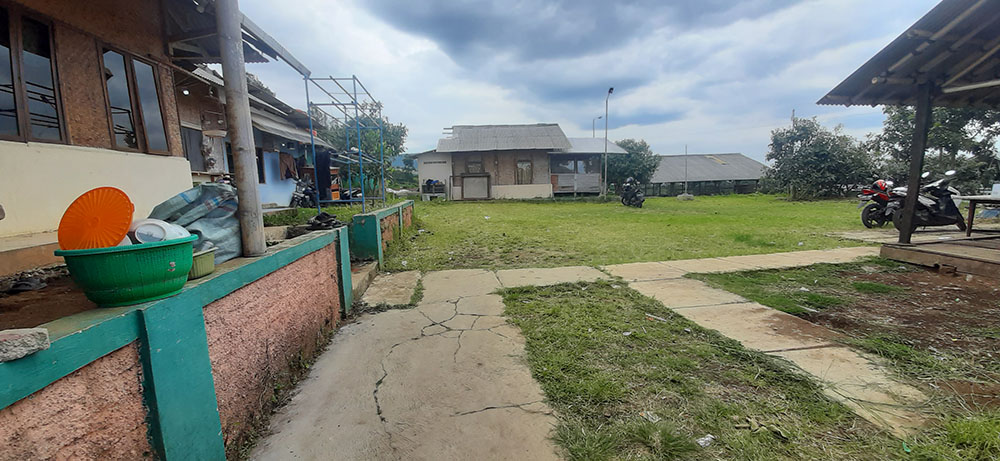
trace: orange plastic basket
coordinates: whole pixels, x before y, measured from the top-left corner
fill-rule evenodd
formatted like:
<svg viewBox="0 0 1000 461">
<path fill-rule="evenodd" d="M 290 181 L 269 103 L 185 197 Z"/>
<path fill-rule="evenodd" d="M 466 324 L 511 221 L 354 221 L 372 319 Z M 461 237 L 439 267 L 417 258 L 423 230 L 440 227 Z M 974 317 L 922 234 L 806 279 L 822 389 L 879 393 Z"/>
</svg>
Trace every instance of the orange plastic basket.
<svg viewBox="0 0 1000 461">
<path fill-rule="evenodd" d="M 61 250 L 74 250 L 112 247 L 118 245 L 125 237 L 131 224 L 134 211 L 134 205 L 123 191 L 113 187 L 100 187 L 86 192 L 71 203 L 62 217 L 58 229 L 58 240 Z"/>
</svg>

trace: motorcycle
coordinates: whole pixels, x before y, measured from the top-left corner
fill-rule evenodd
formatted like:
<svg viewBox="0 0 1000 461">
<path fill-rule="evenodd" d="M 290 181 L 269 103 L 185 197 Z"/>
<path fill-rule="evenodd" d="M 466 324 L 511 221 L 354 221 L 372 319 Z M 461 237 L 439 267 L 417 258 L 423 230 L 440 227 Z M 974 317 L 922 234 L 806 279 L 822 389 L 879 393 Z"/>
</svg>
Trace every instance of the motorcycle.
<svg viewBox="0 0 1000 461">
<path fill-rule="evenodd" d="M 953 198 L 961 193 L 950 185 L 950 177 L 956 174 L 954 170 L 945 171 L 945 177 L 925 185 L 920 188 L 914 216 L 910 227 L 913 232 L 917 227 L 955 225 L 963 232 L 966 228 L 965 220 L 960 211 L 961 200 Z M 903 214 L 904 200 L 908 193 L 907 187 L 898 187 L 892 190 L 894 197 L 887 207 L 891 209 L 893 225 L 899 231 L 903 230 Z M 920 178 L 927 178 L 931 173 L 925 172 Z"/>
<path fill-rule="evenodd" d="M 892 200 L 893 196 L 890 189 L 893 185 L 893 181 L 887 181 L 880 179 L 874 182 L 871 186 L 863 188 L 861 194 L 857 195 L 860 201 L 858 207 L 863 208 L 861 212 L 861 220 L 863 225 L 867 228 L 883 227 L 887 223 L 892 221 L 892 209 L 888 209 L 888 205 Z"/>
<path fill-rule="evenodd" d="M 622 187 L 622 196 L 621 201 L 623 205 L 641 208 L 645 199 L 639 183 L 639 182 L 630 176 L 624 183 Z"/>
<path fill-rule="evenodd" d="M 295 208 L 312 208 L 316 207 L 316 191 L 311 183 L 303 179 L 296 180 L 296 188 L 292 195 L 290 207 Z"/>
</svg>

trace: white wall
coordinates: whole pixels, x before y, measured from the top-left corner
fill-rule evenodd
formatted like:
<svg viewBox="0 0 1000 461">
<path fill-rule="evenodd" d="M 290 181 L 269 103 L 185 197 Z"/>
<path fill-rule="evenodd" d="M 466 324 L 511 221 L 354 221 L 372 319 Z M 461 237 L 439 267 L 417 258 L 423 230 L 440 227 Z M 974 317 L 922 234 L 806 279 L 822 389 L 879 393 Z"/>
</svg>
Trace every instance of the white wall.
<svg viewBox="0 0 1000 461">
<path fill-rule="evenodd" d="M 452 157 L 451 153 L 426 153 L 417 156 L 417 171 L 420 184 L 422 184 L 429 179 L 435 179 L 441 181 L 446 184 L 450 183 L 450 178 L 452 174 L 452 164 L 451 166 Z"/>
<path fill-rule="evenodd" d="M 112 150 L 55 144 L 0 141 L 0 203 L 6 211 L 6 218 L 0 221 L 0 237 L 56 230 L 63 213 L 72 201 L 88 190 L 103 186 L 117 187 L 127 193 L 135 206 L 135 217 L 146 217 L 153 207 L 176 194 L 193 187 L 189 162 L 183 157 L 121 152 Z"/>
</svg>

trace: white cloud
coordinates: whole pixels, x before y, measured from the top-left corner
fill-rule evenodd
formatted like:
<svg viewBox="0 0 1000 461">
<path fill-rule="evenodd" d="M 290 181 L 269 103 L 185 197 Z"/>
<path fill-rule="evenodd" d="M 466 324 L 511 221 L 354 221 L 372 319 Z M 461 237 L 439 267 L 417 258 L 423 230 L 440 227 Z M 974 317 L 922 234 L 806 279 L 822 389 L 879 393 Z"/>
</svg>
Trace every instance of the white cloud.
<svg viewBox="0 0 1000 461">
<path fill-rule="evenodd" d="M 370 12 L 360 1 L 303 0 L 292 5 L 265 0 L 243 0 L 242 9 L 317 75 L 358 76 L 385 106 L 384 114 L 409 126 L 408 151 L 417 152 L 434 147 L 443 127 L 460 124 L 559 122 L 569 136 L 590 135 L 590 118 L 603 114 L 605 87 L 616 86 L 611 102 L 612 140 L 630 137 L 646 139 L 658 153 L 680 153 L 687 142 L 693 151 L 741 152 L 762 159 L 771 130 L 787 124 L 792 108 L 801 116 L 817 116 L 826 124 L 844 123 L 848 132 L 859 137 L 880 126 L 879 109 L 819 107 L 814 102 L 935 4 L 933 0 L 897 0 L 878 2 L 858 0 L 814 0 L 728 22 L 696 27 L 680 27 L 669 18 L 643 17 L 644 8 L 626 5 L 616 7 L 627 20 L 642 21 L 643 29 L 608 48 L 553 57 L 519 58 L 520 51 L 497 49 L 471 60 L 450 56 L 443 45 L 427 37 L 400 30 Z M 286 64 L 275 63 L 249 66 L 284 100 L 297 107 L 304 107 L 303 82 Z M 551 20 L 552 36 L 563 39 L 574 33 L 593 34 L 596 22 L 566 14 L 552 2 L 539 10 Z M 756 1 L 747 11 L 760 9 Z M 633 122 L 619 127 L 621 119 Z M 569 15 L 574 21 L 558 20 Z"/>
</svg>

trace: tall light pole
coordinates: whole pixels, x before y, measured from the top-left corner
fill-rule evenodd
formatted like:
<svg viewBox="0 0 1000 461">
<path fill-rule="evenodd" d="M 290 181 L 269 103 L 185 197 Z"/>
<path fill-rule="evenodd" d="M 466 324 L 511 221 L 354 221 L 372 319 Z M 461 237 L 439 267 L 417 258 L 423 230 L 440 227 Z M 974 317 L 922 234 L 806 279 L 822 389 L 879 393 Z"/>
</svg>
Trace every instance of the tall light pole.
<svg viewBox="0 0 1000 461">
<path fill-rule="evenodd" d="M 596 138 L 596 120 L 604 118 L 602 117 L 604 116 L 599 116 L 592 119 L 592 137 Z"/>
<path fill-rule="evenodd" d="M 606 99 L 606 111 L 604 116 L 605 124 L 604 155 L 604 159 L 603 192 L 605 196 L 607 193 L 607 180 L 608 158 L 607 154 L 608 148 L 608 105 L 610 96 L 613 92 L 614 88 L 610 87 L 607 94 Z"/>
</svg>

